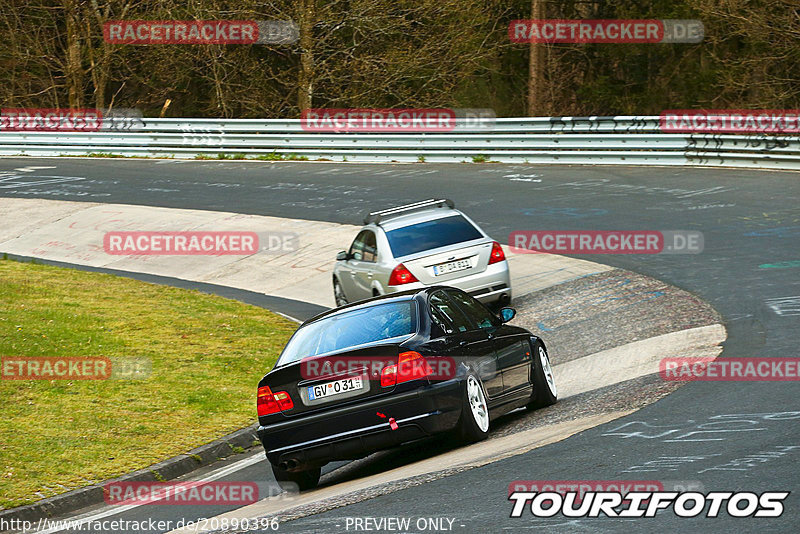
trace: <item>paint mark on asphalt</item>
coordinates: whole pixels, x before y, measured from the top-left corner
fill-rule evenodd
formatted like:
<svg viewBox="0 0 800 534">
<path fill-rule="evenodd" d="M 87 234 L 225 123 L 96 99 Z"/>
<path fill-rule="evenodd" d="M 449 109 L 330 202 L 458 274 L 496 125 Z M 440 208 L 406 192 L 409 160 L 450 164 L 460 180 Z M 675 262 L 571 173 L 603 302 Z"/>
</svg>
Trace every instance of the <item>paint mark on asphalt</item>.
<svg viewBox="0 0 800 534">
<path fill-rule="evenodd" d="M 800 260 L 791 260 L 793 261 L 788 261 L 771 264 L 768 263 L 759 265 L 759 268 L 764 269 L 780 269 L 793 268 L 800 267 Z"/>
<path fill-rule="evenodd" d="M 635 438 L 651 440 L 660 440 L 666 443 L 725 441 L 734 434 L 744 432 L 763 431 L 770 430 L 765 426 L 765 422 L 780 421 L 790 421 L 800 419 L 800 410 L 789 412 L 779 412 L 748 414 L 730 414 L 716 415 L 709 417 L 707 422 L 694 425 L 695 421 L 691 420 L 671 425 L 655 425 L 645 421 L 630 421 L 601 435 L 615 437 L 624 439 Z"/>
<path fill-rule="evenodd" d="M 522 210 L 522 214 L 526 216 L 549 217 L 564 217 L 576 219 L 588 217 L 606 215 L 608 210 L 596 208 L 592 209 L 585 209 L 569 207 L 562 208 L 550 207 L 544 208 L 531 208 Z"/>
<path fill-rule="evenodd" d="M 773 310 L 778 316 L 795 316 L 800 315 L 800 295 L 796 296 L 791 296 L 775 298 L 766 300 L 765 302 L 769 308 Z"/>
<path fill-rule="evenodd" d="M 754 231 L 742 234 L 747 237 L 778 237 L 782 238 L 787 237 L 793 237 L 800 236 L 800 226 L 787 226 L 783 227 L 777 227 L 764 230 Z"/>
<path fill-rule="evenodd" d="M 13 189 L 21 187 L 29 187 L 39 185 L 49 185 L 59 183 L 81 181 L 86 179 L 82 177 L 70 176 L 29 176 L 6 172 L 0 174 L 0 188 L 5 189 Z"/>
<path fill-rule="evenodd" d="M 33 172 L 37 170 L 53 169 L 57 167 L 53 166 L 27 166 L 29 167 L 16 168 L 15 171 L 24 172 Z"/>
</svg>

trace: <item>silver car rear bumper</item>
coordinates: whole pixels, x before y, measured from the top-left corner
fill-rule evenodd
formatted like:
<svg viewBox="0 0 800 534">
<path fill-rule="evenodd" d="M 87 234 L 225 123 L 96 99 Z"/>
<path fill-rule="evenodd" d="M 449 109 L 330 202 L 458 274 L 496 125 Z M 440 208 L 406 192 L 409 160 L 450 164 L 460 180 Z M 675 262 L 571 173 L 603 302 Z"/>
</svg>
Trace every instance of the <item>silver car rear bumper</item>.
<svg viewBox="0 0 800 534">
<path fill-rule="evenodd" d="M 443 282 L 441 284 L 461 289 L 484 303 L 493 303 L 503 300 L 510 301 L 512 296 L 510 280 L 510 274 L 507 261 L 503 261 L 488 266 L 483 272 L 476 274 Z M 418 289 L 437 284 L 424 284 L 420 282 L 416 282 L 397 286 L 386 286 L 386 294 L 414 289 Z"/>
</svg>

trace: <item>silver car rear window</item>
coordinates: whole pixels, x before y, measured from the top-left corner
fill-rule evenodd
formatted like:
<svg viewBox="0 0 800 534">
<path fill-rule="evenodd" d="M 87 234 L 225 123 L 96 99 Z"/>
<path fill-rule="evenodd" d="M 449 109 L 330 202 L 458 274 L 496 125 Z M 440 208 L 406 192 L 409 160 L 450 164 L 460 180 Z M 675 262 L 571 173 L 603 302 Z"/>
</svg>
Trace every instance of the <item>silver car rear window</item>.
<svg viewBox="0 0 800 534">
<path fill-rule="evenodd" d="M 461 215 L 457 214 L 450 216 L 423 222 L 408 226 L 388 231 L 386 233 L 394 258 L 405 256 L 423 251 L 482 238 L 484 237 L 479 230 Z"/>
</svg>

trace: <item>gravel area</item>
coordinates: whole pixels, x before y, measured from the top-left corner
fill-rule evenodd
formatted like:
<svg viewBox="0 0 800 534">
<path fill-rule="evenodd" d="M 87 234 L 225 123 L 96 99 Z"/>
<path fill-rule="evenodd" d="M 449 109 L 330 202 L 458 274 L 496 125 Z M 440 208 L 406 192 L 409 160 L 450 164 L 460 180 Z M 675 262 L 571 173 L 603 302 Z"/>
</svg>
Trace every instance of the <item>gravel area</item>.
<svg viewBox="0 0 800 534">
<path fill-rule="evenodd" d="M 672 332 L 723 322 L 721 316 L 706 303 L 692 294 L 654 279 L 621 269 L 587 276 L 551 287 L 514 300 L 513 305 L 519 313 L 512 323 L 527 328 L 544 340 L 553 363 L 557 364 L 632 342 Z"/>
</svg>

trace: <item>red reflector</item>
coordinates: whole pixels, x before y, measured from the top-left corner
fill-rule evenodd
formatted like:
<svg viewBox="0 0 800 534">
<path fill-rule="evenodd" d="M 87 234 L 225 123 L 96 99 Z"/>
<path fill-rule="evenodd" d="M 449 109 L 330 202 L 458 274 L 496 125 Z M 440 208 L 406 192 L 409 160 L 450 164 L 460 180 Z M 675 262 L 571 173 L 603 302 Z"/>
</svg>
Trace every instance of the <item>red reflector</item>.
<svg viewBox="0 0 800 534">
<path fill-rule="evenodd" d="M 500 244 L 495 241 L 493 243 L 488 264 L 490 265 L 496 263 L 506 260 L 504 253 Z"/>
<path fill-rule="evenodd" d="M 258 388 L 257 399 L 257 410 L 258 416 L 270 415 L 280 411 L 280 407 L 278 403 L 275 399 L 269 387 L 267 385 L 262 387 Z"/>
<path fill-rule="evenodd" d="M 409 283 L 418 282 L 418 279 L 401 263 L 395 267 L 391 273 L 389 278 L 388 285 L 392 286 L 401 285 Z"/>
</svg>

